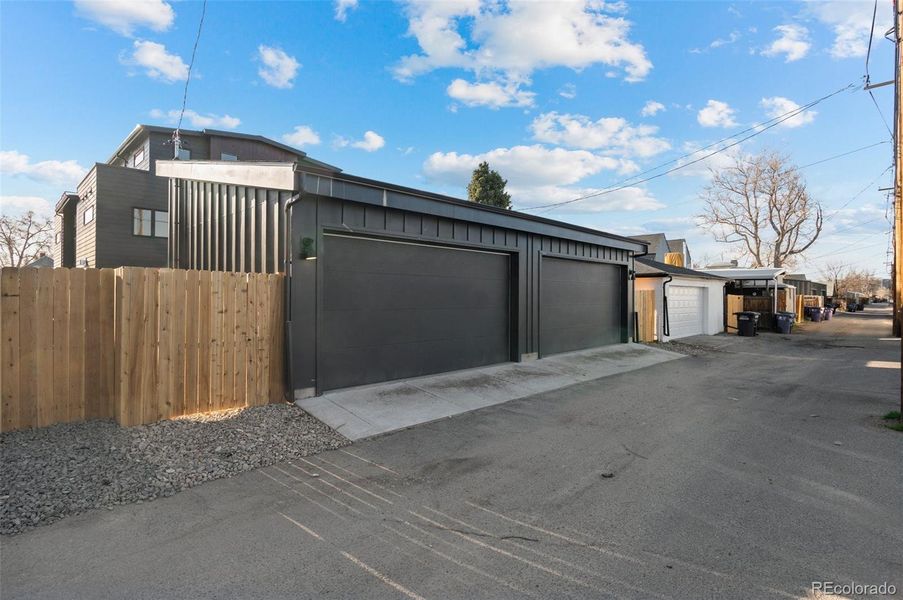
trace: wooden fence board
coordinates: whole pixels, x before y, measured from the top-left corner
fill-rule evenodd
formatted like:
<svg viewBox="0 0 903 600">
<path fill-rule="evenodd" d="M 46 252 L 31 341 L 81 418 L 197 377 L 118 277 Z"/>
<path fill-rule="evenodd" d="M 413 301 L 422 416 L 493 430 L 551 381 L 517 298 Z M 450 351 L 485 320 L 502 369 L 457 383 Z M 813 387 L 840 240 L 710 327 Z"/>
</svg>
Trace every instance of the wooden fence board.
<svg viewBox="0 0 903 600">
<path fill-rule="evenodd" d="M 19 376 L 19 392 L 16 427 L 21 428 L 34 427 L 37 419 L 36 410 L 38 379 L 37 362 L 36 318 L 37 273 L 38 269 L 31 268 L 19 271 L 19 335 L 20 353 Z"/>
<path fill-rule="evenodd" d="M 102 343 L 99 334 L 101 330 L 101 320 L 100 316 L 101 302 L 101 271 L 96 269 L 84 269 L 85 282 L 84 293 L 84 358 L 84 419 L 91 419 L 101 418 L 105 416 L 104 403 L 101 394 L 103 360 L 101 351 Z"/>
<path fill-rule="evenodd" d="M 183 403 L 183 414 L 189 414 L 196 413 L 204 409 L 199 408 L 198 381 L 198 318 L 199 284 L 198 271 L 186 271 L 185 276 L 185 305 L 184 313 L 186 317 L 185 326 L 185 379 Z"/>
<path fill-rule="evenodd" d="M 63 422 L 68 419 L 69 393 L 68 321 L 69 307 L 69 269 L 54 269 L 53 304 L 53 369 L 52 373 L 54 388 L 53 399 L 52 422 Z"/>
<path fill-rule="evenodd" d="M 655 301 L 655 290 L 637 290 L 635 295 L 636 309 L 638 324 L 638 342 L 652 342 L 656 340 L 657 332 L 657 319 Z"/>
<path fill-rule="evenodd" d="M 36 419 L 35 426 L 41 427 L 53 424 L 54 380 L 53 346 L 54 342 L 53 300 L 54 282 L 54 270 L 45 268 L 34 269 L 37 273 L 37 288 L 35 312 L 35 336 L 37 359 L 37 376 Z"/>
<path fill-rule="evenodd" d="M 212 311 L 211 304 L 211 272 L 199 272 L 198 307 L 197 317 L 198 323 L 198 408 L 199 412 L 211 411 L 211 372 L 210 368 L 212 347 L 210 329 L 211 320 L 210 315 Z"/>
<path fill-rule="evenodd" d="M 4 430 L 17 428 L 20 397 L 20 364 L 19 313 L 20 306 L 19 291 L 19 282 L 17 270 L 13 268 L 3 268 L 0 272 L 0 298 L 2 298 L 2 307 L 0 307 L 0 328 L 2 328 L 2 344 L 0 344 L 0 356 L 2 356 L 2 366 L 0 366 L 0 387 L 2 387 L 2 415 L 0 421 Z"/>
<path fill-rule="evenodd" d="M 113 417 L 125 426 L 196 412 L 259 405 L 285 398 L 283 342 L 284 328 L 283 279 L 281 275 L 163 270 L 126 267 L 117 269 L 4 269 L 0 275 L 0 321 L 3 333 L 0 343 L 0 427 L 4 431 L 68 421 Z"/>
<path fill-rule="evenodd" d="M 742 295 L 738 295 L 728 294 L 726 297 L 726 318 L 727 324 L 726 328 L 729 333 L 732 330 L 737 330 L 738 324 L 736 313 L 744 311 L 744 300 Z"/>
</svg>

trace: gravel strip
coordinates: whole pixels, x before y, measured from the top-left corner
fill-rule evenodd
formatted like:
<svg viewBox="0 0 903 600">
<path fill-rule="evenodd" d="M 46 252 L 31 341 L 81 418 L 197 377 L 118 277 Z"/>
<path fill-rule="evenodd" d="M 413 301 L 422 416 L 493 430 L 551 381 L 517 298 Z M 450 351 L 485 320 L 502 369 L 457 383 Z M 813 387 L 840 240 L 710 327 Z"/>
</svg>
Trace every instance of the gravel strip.
<svg viewBox="0 0 903 600">
<path fill-rule="evenodd" d="M 54 425 L 46 428 L 0 434 L 2 469 L 0 473 L 0 534 L 9 535 L 92 509 L 144 501 L 171 495 L 201 483 L 290 459 L 344 446 L 350 441 L 292 404 L 279 404 L 186 417 L 126 429 L 109 420 Z"/>
</svg>

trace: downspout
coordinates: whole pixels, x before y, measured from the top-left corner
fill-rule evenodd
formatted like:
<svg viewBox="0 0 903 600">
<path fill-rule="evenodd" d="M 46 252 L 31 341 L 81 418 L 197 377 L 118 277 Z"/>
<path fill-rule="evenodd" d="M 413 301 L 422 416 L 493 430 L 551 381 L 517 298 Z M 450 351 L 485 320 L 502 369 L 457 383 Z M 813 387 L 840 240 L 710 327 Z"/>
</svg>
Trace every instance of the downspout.
<svg viewBox="0 0 903 600">
<path fill-rule="evenodd" d="M 633 268 L 632 268 L 628 278 L 633 284 L 631 288 L 631 305 L 635 308 L 636 306 L 635 287 L 636 275 L 635 262 L 637 258 L 649 255 L 648 244 L 645 244 L 646 250 L 640 254 L 633 254 Z M 638 314 L 636 310 L 633 310 L 633 331 L 634 333 L 633 340 L 636 344 L 638 337 Z"/>
<path fill-rule="evenodd" d="M 663 280 L 662 284 L 663 304 L 663 337 L 670 337 L 670 327 L 666 286 L 673 280 L 672 276 L 668 275 L 666 280 Z"/>
<path fill-rule="evenodd" d="M 284 237 L 285 241 L 284 254 L 284 300 L 285 304 L 284 335 L 284 345 L 285 349 L 284 358 L 284 381 L 293 403 L 294 399 L 294 382 L 292 378 L 293 351 L 291 330 L 292 320 L 291 310 L 292 306 L 291 299 L 292 255 L 290 208 L 302 198 L 302 192 L 298 192 L 289 198 L 284 207 L 285 227 Z"/>
</svg>

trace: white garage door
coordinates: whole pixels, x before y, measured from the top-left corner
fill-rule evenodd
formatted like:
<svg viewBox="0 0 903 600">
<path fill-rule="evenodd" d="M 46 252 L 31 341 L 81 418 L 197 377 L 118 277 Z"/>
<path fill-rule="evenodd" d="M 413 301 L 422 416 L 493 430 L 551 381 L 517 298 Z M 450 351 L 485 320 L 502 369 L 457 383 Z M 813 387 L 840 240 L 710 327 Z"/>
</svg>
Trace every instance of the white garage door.
<svg viewBox="0 0 903 600">
<path fill-rule="evenodd" d="M 670 338 L 680 338 L 704 333 L 704 305 L 703 294 L 704 288 L 699 287 L 667 285 L 666 289 L 668 304 L 670 331 Z"/>
</svg>

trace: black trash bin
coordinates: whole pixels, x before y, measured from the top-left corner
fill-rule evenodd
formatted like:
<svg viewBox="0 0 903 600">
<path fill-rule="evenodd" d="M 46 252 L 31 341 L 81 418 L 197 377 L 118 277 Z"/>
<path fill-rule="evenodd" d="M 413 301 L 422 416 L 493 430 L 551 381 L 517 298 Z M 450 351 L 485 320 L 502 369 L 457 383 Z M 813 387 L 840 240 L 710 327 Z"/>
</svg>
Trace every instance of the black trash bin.
<svg viewBox="0 0 903 600">
<path fill-rule="evenodd" d="M 791 312 L 786 312 L 782 311 L 775 314 L 775 328 L 779 333 L 788 334 L 792 333 L 792 327 L 795 320 L 795 314 Z"/>
<path fill-rule="evenodd" d="M 737 316 L 738 324 L 738 335 L 750 337 L 757 335 L 757 330 L 759 317 L 759 313 L 751 311 L 743 311 L 734 314 Z"/>
</svg>

